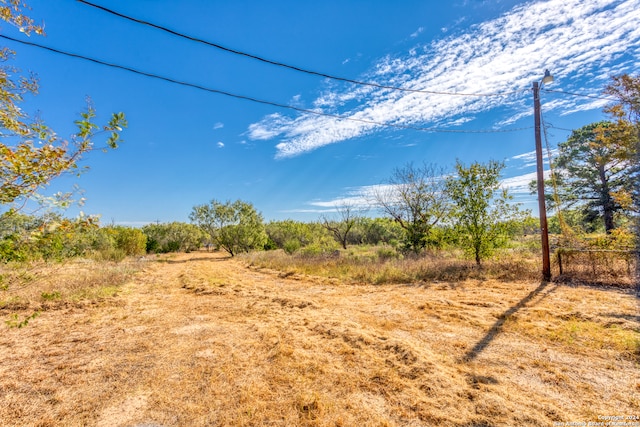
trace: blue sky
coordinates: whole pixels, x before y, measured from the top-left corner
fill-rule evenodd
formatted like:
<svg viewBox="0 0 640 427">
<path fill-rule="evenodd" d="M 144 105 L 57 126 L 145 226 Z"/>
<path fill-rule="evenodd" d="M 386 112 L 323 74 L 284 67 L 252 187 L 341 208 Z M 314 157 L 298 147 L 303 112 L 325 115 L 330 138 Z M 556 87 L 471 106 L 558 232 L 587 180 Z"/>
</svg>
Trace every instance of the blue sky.
<svg viewBox="0 0 640 427">
<path fill-rule="evenodd" d="M 156 221 L 187 221 L 192 207 L 213 199 L 250 201 L 268 220 L 289 218 L 307 221 L 332 212 L 335 203 L 365 204 L 370 194 L 388 179 L 394 168 L 410 163 L 432 162 L 451 170 L 457 158 L 464 162 L 505 160 L 504 183 L 536 215 L 535 198 L 528 194 L 527 185 L 535 173 L 532 82 L 541 79 L 547 67 L 556 79 L 545 89 L 599 96 L 611 75 L 640 70 L 640 0 L 572 0 L 522 1 L 509 0 L 397 1 L 331 0 L 321 1 L 91 0 L 121 13 L 224 46 L 302 68 L 356 80 L 423 91 L 468 94 L 501 94 L 497 96 L 470 96 L 396 91 L 327 79 L 273 66 L 180 38 L 114 16 L 72 0 L 31 0 L 32 16 L 45 24 L 46 37 L 27 36 L 3 22 L 0 33 L 205 87 L 349 119 L 303 113 L 181 86 L 2 40 L 17 52 L 16 66 L 38 73 L 41 91 L 22 105 L 28 113 L 36 113 L 63 137 L 74 133 L 73 123 L 89 95 L 103 120 L 112 112 L 125 111 L 129 122 L 121 148 L 108 153 L 92 152 L 84 161 L 92 170 L 78 178 L 57 180 L 48 191 L 68 190 L 75 182 L 84 190 L 86 214 L 102 214 L 102 222 L 135 225 Z M 604 100 L 543 91 L 540 96 L 551 148 L 566 139 L 568 131 L 603 118 Z"/>
</svg>

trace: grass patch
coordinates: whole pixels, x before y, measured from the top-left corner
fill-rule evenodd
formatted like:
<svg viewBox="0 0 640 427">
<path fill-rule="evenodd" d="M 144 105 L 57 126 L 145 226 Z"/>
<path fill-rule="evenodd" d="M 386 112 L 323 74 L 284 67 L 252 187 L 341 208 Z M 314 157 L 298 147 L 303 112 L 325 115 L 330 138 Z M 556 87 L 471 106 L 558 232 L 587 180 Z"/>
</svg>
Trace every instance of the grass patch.
<svg viewBox="0 0 640 427">
<path fill-rule="evenodd" d="M 64 263 L 49 263 L 45 262 L 17 263 L 0 265 L 0 274 L 3 279 L 0 291 L 0 309 L 10 314 L 26 310 L 45 310 L 63 306 L 68 303 L 76 303 L 83 300 L 94 302 L 117 295 L 121 287 L 125 283 L 140 269 L 141 265 L 137 261 L 116 263 L 108 261 L 84 260 L 72 260 Z"/>
<path fill-rule="evenodd" d="M 638 360 L 630 356 L 640 336 L 636 296 L 624 289 L 491 279 L 420 283 L 342 286 L 341 281 L 270 270 L 247 269 L 243 261 L 218 254 L 180 254 L 168 262 L 149 262 L 118 300 L 124 304 L 97 304 L 91 309 L 48 310 L 24 327 L 5 328 L 0 335 L 0 349 L 5 356 L 0 367 L 0 420 L 6 425 L 77 425 L 302 426 L 435 425 L 448 427 L 508 425 L 536 426 L 597 421 L 600 414 L 638 414 L 640 385 L 636 375 Z M 401 263 L 390 262 L 378 272 L 381 281 L 402 280 Z M 35 291 L 34 298 L 42 303 L 42 292 L 71 295 L 58 286 Z M 17 325 L 35 311 L 31 309 L 10 315 Z M 368 254 L 358 253 L 360 264 L 366 267 Z"/>
<path fill-rule="evenodd" d="M 514 280 L 538 279 L 540 274 L 537 261 L 521 251 L 510 251 L 499 258 L 487 260 L 479 268 L 474 262 L 462 258 L 461 253 L 457 251 L 430 253 L 420 256 L 402 256 L 389 247 L 383 246 L 361 247 L 338 251 L 334 254 L 313 256 L 290 255 L 280 250 L 264 252 L 257 252 L 240 255 L 250 266 L 277 270 L 289 275 L 298 274 L 318 276 L 352 283 L 383 284 L 415 283 L 431 281 L 459 281 L 471 279 L 494 279 L 507 281 Z"/>
</svg>

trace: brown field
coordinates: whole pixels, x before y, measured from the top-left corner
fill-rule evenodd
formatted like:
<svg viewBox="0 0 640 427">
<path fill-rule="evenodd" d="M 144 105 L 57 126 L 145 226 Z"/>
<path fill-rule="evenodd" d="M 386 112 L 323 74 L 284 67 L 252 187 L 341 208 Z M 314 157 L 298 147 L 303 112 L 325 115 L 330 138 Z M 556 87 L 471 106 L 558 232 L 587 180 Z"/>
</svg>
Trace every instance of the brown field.
<svg viewBox="0 0 640 427">
<path fill-rule="evenodd" d="M 416 284 L 357 285 L 331 279 L 247 267 L 242 260 L 225 258 L 222 254 L 195 253 L 153 258 L 122 268 L 90 263 L 71 263 L 48 273 L 46 265 L 24 278 L 21 292 L 0 291 L 0 426 L 548 426 L 558 422 L 591 422 L 603 416 L 640 416 L 640 321 L 637 298 L 630 289 L 497 280 L 427 281 Z M 42 312 L 22 328 L 14 327 L 37 309 Z"/>
</svg>

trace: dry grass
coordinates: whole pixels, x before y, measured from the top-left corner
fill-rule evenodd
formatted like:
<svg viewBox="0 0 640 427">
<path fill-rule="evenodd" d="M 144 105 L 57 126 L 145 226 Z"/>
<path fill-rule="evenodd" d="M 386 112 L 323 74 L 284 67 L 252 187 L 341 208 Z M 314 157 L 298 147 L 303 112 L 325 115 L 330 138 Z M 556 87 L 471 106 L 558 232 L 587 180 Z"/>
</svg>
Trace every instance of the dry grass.
<svg viewBox="0 0 640 427">
<path fill-rule="evenodd" d="M 473 261 L 466 260 L 457 252 L 429 254 L 418 257 L 407 256 L 400 259 L 389 256 L 396 253 L 388 247 L 351 248 L 346 251 L 337 251 L 331 255 L 310 257 L 302 255 L 288 255 L 281 250 L 256 252 L 244 257 L 252 267 L 275 269 L 285 274 L 304 274 L 337 279 L 351 283 L 384 284 L 419 283 L 438 281 L 458 281 L 471 279 L 482 280 L 491 279 L 507 281 L 520 280 L 535 280 L 540 277 L 539 262 L 528 253 L 513 251 L 504 254 L 498 259 L 485 260 L 479 269 Z"/>
<path fill-rule="evenodd" d="M 63 263 L 36 262 L 25 264 L 0 264 L 0 309 L 9 310 L 47 310 L 71 304 L 94 304 L 103 300 L 117 295 L 122 284 L 129 280 L 142 265 L 140 261 L 131 261 L 118 263 L 79 259 Z"/>
<path fill-rule="evenodd" d="M 632 286 L 635 279 L 635 270 L 638 268 L 636 254 L 632 251 L 599 250 L 581 251 L 563 250 L 556 256 L 561 258 L 563 270 L 560 280 L 571 281 L 588 281 L 593 283 L 610 284 L 622 286 Z"/>
<path fill-rule="evenodd" d="M 547 284 L 532 281 L 476 280 L 428 282 L 372 286 L 347 284 L 336 278 L 331 279 L 247 268 L 240 262 L 216 254 L 194 253 L 146 263 L 143 270 L 121 288 L 120 294 L 95 305 L 69 305 L 45 312 L 25 328 L 3 328 L 0 337 L 0 418 L 2 425 L 29 426 L 149 426 L 357 426 L 469 426 L 518 425 L 548 426 L 561 421 L 597 421 L 599 415 L 634 415 L 640 413 L 640 322 L 636 298 L 627 290 Z M 4 307 L 0 314 L 8 316 L 20 309 Z"/>
</svg>

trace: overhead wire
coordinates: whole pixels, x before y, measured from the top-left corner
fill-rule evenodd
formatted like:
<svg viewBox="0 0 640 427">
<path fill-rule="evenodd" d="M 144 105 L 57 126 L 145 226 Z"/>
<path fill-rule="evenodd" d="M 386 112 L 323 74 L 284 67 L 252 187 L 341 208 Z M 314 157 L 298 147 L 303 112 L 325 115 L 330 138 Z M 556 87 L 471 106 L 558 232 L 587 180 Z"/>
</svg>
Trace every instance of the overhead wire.
<svg viewBox="0 0 640 427">
<path fill-rule="evenodd" d="M 168 33 L 175 36 L 234 54 L 246 57 L 254 60 L 304 73 L 342 82 L 396 91 L 441 95 L 475 97 L 492 97 L 509 95 L 526 91 L 526 89 L 492 93 L 467 93 L 425 90 L 399 87 L 372 82 L 367 82 L 307 69 L 266 58 L 236 49 L 228 47 L 179 32 L 166 27 L 137 18 L 135 18 L 100 5 L 84 0 L 77 0 L 78 2 L 95 8 L 123 19 L 154 28 Z"/>
<path fill-rule="evenodd" d="M 54 53 L 87 61 L 101 65 L 122 70 L 147 77 L 179 85 L 234 98 L 276 107 L 293 110 L 304 113 L 321 116 L 379 126 L 438 133 L 499 133 L 514 132 L 531 129 L 533 127 L 527 127 L 504 129 L 480 129 L 476 130 L 466 129 L 455 129 L 433 128 L 422 127 L 392 123 L 387 123 L 319 111 L 294 106 L 233 93 L 171 78 L 121 65 L 108 62 L 86 56 L 65 51 L 37 43 L 16 39 L 12 37 L 0 34 L 0 38 L 45 50 Z"/>
<path fill-rule="evenodd" d="M 563 209 L 561 203 L 558 187 L 557 173 L 554 167 L 552 155 L 549 141 L 548 128 L 553 126 L 548 126 L 544 119 L 542 112 L 540 112 L 540 116 L 543 132 L 547 157 L 549 163 L 549 167 L 551 182 L 553 189 L 553 197 L 557 219 L 559 223 L 561 236 L 567 239 L 570 244 L 574 241 L 575 234 L 572 228 L 567 223 L 564 217 Z"/>
<path fill-rule="evenodd" d="M 558 127 L 551 124 L 547 124 L 546 127 L 551 129 L 555 129 L 564 131 L 573 132 L 574 130 L 575 129 L 570 129 L 566 128 Z"/>
<path fill-rule="evenodd" d="M 561 94 L 587 98 L 594 99 L 610 101 L 616 101 L 615 99 L 608 97 L 599 96 L 595 95 L 584 94 L 578 93 L 559 90 L 547 89 L 540 89 L 543 91 L 549 93 L 557 93 Z"/>
</svg>

